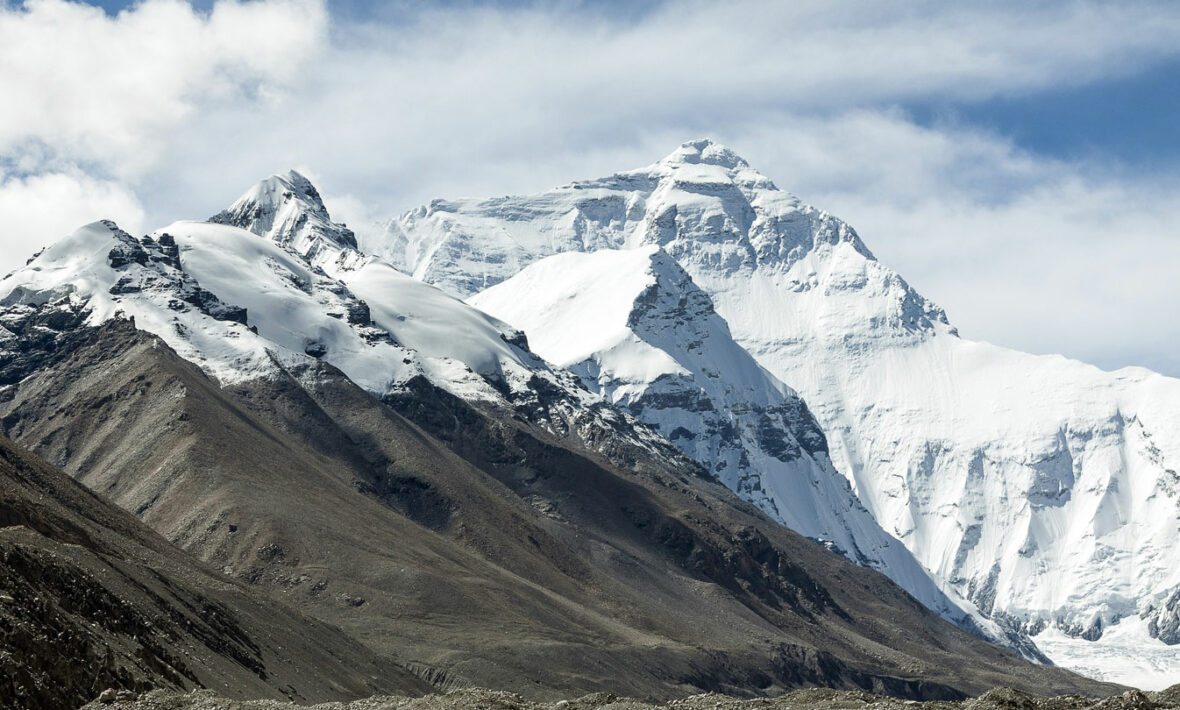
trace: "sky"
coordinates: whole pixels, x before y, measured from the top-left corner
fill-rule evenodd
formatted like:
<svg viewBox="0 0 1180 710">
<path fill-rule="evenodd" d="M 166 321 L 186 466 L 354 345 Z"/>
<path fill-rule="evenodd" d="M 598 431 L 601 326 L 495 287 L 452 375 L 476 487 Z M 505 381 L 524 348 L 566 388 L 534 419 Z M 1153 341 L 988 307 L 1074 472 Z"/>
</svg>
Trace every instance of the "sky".
<svg viewBox="0 0 1180 710">
<path fill-rule="evenodd" d="M 360 231 L 434 198 L 527 193 L 649 164 L 688 140 L 707 136 L 728 145 L 779 186 L 851 223 L 877 256 L 945 309 L 963 336 L 1034 352 L 1061 353 L 1110 369 L 1137 364 L 1180 377 L 1180 238 L 1180 4 L 1167 2 L 755 2 L 529 2 L 314 0 L 149 0 L 87 4 L 62 0 L 0 0 L 0 273 L 19 266 L 37 249 L 91 220 L 107 217 L 138 233 L 184 218 L 206 218 L 266 175 L 295 167 L 315 180 L 334 216 Z"/>
</svg>

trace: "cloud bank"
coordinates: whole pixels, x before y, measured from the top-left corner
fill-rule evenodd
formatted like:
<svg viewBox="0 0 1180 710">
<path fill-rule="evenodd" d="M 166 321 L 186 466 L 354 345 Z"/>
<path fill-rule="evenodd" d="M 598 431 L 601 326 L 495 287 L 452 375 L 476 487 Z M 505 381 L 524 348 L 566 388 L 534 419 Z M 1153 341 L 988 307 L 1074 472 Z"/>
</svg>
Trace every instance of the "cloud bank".
<svg viewBox="0 0 1180 710">
<path fill-rule="evenodd" d="M 357 228 L 438 196 L 522 193 L 649 163 L 688 139 L 708 135 L 729 144 L 784 188 L 849 220 L 879 256 L 946 308 L 964 335 L 1040 352 L 1062 352 L 1109 367 L 1140 363 L 1180 375 L 1180 322 L 1167 311 L 1180 300 L 1175 240 L 1180 166 L 1150 175 L 1095 161 L 1067 162 L 1018 149 L 1008 138 L 958 123 L 919 125 L 905 109 L 916 102 L 971 103 L 1129 77 L 1180 55 L 1180 7 L 1153 3 L 993 3 L 977 8 L 939 3 L 676 2 L 620 17 L 608 4 L 504 7 L 406 5 L 378 19 L 344 21 L 317 0 L 219 0 L 207 14 L 176 0 L 147 0 L 111 18 L 95 8 L 59 0 L 32 0 L 0 9 L 0 96 L 15 98 L 0 110 L 0 272 L 78 223 L 109 215 L 135 229 L 216 212 L 256 179 L 293 166 L 310 171 L 328 197 L 329 205 Z"/>
</svg>

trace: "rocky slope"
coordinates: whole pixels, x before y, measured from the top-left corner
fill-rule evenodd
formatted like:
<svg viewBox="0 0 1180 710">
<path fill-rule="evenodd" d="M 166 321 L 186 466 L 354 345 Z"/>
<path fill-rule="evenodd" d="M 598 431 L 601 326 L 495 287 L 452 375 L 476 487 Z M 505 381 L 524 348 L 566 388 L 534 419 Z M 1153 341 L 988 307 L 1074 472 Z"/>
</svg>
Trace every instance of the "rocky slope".
<svg viewBox="0 0 1180 710">
<path fill-rule="evenodd" d="M 2 416 L 8 434 L 28 443 L 186 549 L 261 591 L 341 628 L 386 658 L 394 658 L 447 687 L 471 684 L 521 690 L 537 696 L 616 689 L 635 695 L 665 697 L 704 690 L 759 694 L 814 683 L 920 697 L 955 696 L 1005 682 L 1101 693 L 1102 687 L 1058 670 L 1032 666 L 943 622 L 877 573 L 848 563 L 761 515 L 689 465 L 677 470 L 633 447 L 614 451 L 634 464 L 625 470 L 582 448 L 576 436 L 558 437 L 520 417 L 497 418 L 425 381 L 383 404 L 327 364 L 225 388 L 127 321 L 113 321 L 87 332 L 12 390 Z"/>
<path fill-rule="evenodd" d="M 1180 571 L 1171 557 L 1179 535 L 1180 381 L 1135 368 L 1111 373 L 1060 357 L 1028 355 L 960 338 L 943 311 L 875 258 L 850 226 L 780 190 L 734 153 L 709 141 L 696 141 L 646 168 L 568 185 L 539 195 L 481 200 L 437 200 L 390 223 L 386 233 L 360 246 L 457 295 L 471 296 L 553 253 L 658 245 L 672 256 L 710 297 L 736 340 L 765 368 L 802 394 L 827 436 L 832 461 L 882 527 L 901 541 L 944 589 L 966 598 L 996 620 L 1037 636 L 1054 658 L 1140 684 L 1163 684 L 1180 669 L 1174 620 Z"/>
<path fill-rule="evenodd" d="M 230 697 L 294 699 L 305 702 L 369 695 L 382 690 L 423 691 L 430 687 L 402 668 L 375 659 L 372 653 L 340 632 L 279 605 L 218 574 L 160 538 L 132 516 L 101 499 L 8 440 L 0 438 L 0 703 L 11 710 L 75 708 L 105 689 L 141 690 L 161 687 L 179 689 L 213 688 Z"/>
</svg>

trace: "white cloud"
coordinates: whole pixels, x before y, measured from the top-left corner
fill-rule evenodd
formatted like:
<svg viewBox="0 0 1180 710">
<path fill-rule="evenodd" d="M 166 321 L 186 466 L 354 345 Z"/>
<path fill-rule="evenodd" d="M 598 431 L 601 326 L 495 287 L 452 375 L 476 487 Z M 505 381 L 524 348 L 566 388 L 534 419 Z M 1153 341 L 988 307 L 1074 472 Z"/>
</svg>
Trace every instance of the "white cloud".
<svg viewBox="0 0 1180 710">
<path fill-rule="evenodd" d="M 134 232 L 142 230 L 144 225 L 144 212 L 135 195 L 117 183 L 93 179 L 77 171 L 69 173 L 49 173 L 21 178 L 0 174 L 0 215 L 4 216 L 1 236 L 4 258 L 0 268 L 0 275 L 6 274 L 41 248 L 72 232 L 81 225 L 100 219 L 113 219 L 125 229 Z"/>
<path fill-rule="evenodd" d="M 618 22 L 592 12 L 455 10 L 427 11 L 402 25 L 337 26 L 333 49 L 310 66 L 300 87 L 267 109 L 223 105 L 211 110 L 173 142 L 173 159 L 191 162 L 194 156 L 234 151 L 233 165 L 208 166 L 202 183 L 280 169 L 294 162 L 310 162 L 352 194 L 370 196 L 378 184 L 391 199 L 429 198 L 419 190 L 437 184 L 445 194 L 533 189 L 592 170 L 611 169 L 599 157 L 631 156 L 625 164 L 665 152 L 686 135 L 723 133 L 763 116 L 839 111 L 921 97 L 986 97 L 1085 82 L 1132 71 L 1180 51 L 1180 8 L 1130 3 L 1115 6 L 1073 3 L 1027 9 L 990 3 L 985 12 L 940 4 L 893 5 L 887 12 L 874 3 L 671 3 L 635 22 Z M 193 178 L 183 191 L 201 188 Z"/>
<path fill-rule="evenodd" d="M 0 92 L 6 107 L 0 114 L 0 154 L 22 156 L 33 150 L 67 161 L 91 164 L 108 173 L 127 177 L 156 165 L 160 151 L 170 139 L 169 131 L 185 120 L 199 120 L 199 106 L 209 102 L 250 100 L 296 79 L 300 60 L 317 49 L 327 28 L 324 6 L 313 0 L 272 0 L 262 3 L 217 2 L 211 14 L 205 17 L 180 0 L 148 0 L 110 18 L 99 8 L 62 0 L 28 0 L 23 7 L 0 8 Z"/>
<path fill-rule="evenodd" d="M 1155 3 L 964 4 L 843 2 L 674 2 L 623 20 L 586 8 L 495 10 L 463 7 L 403 13 L 397 23 L 332 24 L 321 2 L 295 0 L 219 1 L 208 17 L 175 0 L 148 0 L 114 18 L 63 0 L 29 0 L 25 10 L 0 9 L 0 95 L 16 98 L 0 111 L 0 161 L 28 174 L 80 175 L 145 204 L 149 224 L 214 214 L 257 178 L 293 166 L 312 166 L 323 191 L 352 226 L 442 196 L 523 192 L 649 163 L 685 140 L 707 134 L 730 143 L 779 184 L 852 221 L 879 255 L 948 309 L 965 333 L 1028 349 L 1059 350 L 1110 364 L 1137 361 L 1180 370 L 1160 354 L 1180 335 L 1159 306 L 1180 295 L 1163 273 L 1176 258 L 1170 235 L 1177 216 L 1167 192 L 1180 174 L 1128 177 L 1094 164 L 1067 164 L 1022 152 L 1004 138 L 960 127 L 919 128 L 891 106 L 911 100 L 955 101 L 1024 94 L 1127 75 L 1180 55 L 1180 6 Z M 19 203 L 0 201 L 0 222 L 30 219 Z M 44 234 L 60 229 L 46 218 Z"/>
</svg>

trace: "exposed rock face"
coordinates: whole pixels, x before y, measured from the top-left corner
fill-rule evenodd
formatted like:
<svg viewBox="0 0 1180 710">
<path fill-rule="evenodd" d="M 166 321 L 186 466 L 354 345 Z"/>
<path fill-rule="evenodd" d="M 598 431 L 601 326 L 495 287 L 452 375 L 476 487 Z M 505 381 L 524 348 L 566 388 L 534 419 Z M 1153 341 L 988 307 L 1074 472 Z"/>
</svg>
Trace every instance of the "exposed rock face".
<svg viewBox="0 0 1180 710">
<path fill-rule="evenodd" d="M 1170 645 L 1180 644 L 1180 589 L 1176 589 L 1158 608 L 1151 608 L 1143 614 L 1148 620 L 1148 630 L 1151 635 Z"/>
<path fill-rule="evenodd" d="M 117 304 L 121 295 L 155 292 L 165 295 L 168 309 L 181 312 L 191 306 L 216 320 L 247 324 L 247 312 L 245 308 L 225 304 L 212 293 L 201 287 L 193 277 L 182 270 L 178 247 L 174 237 L 166 233 L 160 234 L 158 241 L 147 235 L 138 241 L 109 221 L 102 223 L 111 230 L 116 243 L 107 256 L 107 264 L 118 273 L 118 280 L 108 290 Z M 150 268 L 131 269 L 132 264 Z"/>
</svg>

